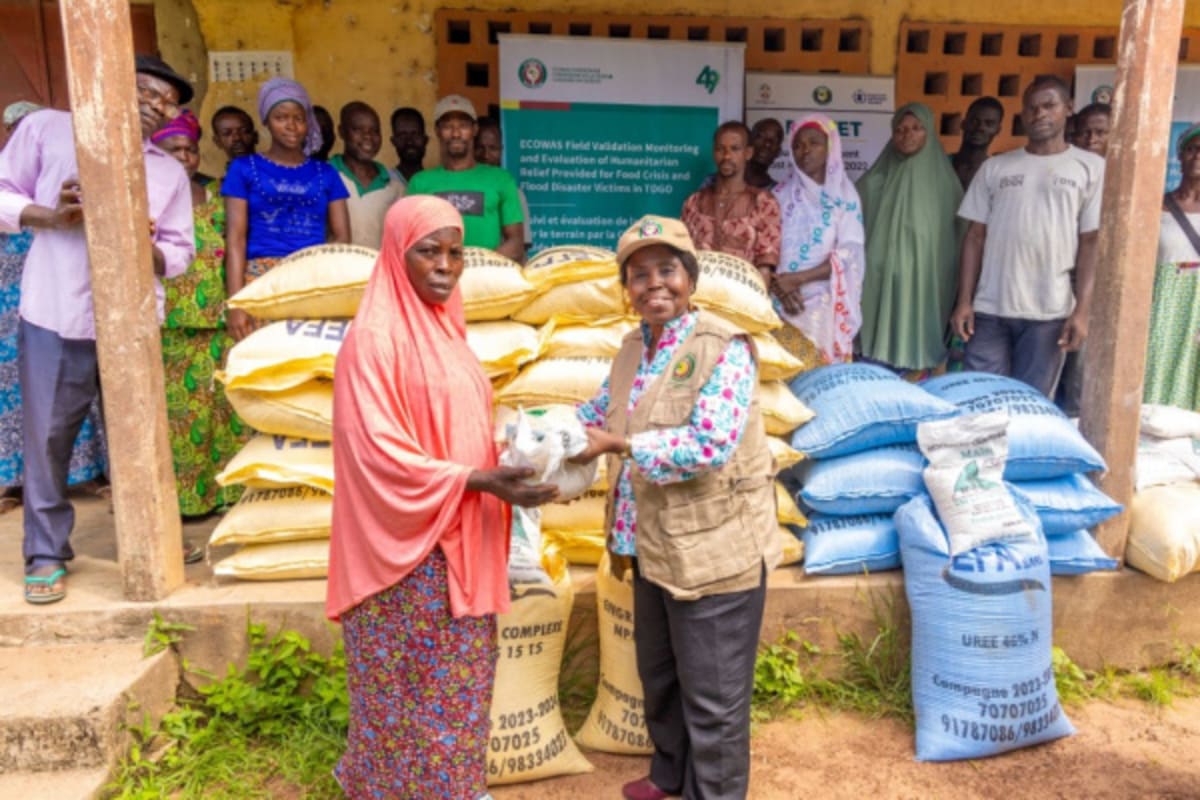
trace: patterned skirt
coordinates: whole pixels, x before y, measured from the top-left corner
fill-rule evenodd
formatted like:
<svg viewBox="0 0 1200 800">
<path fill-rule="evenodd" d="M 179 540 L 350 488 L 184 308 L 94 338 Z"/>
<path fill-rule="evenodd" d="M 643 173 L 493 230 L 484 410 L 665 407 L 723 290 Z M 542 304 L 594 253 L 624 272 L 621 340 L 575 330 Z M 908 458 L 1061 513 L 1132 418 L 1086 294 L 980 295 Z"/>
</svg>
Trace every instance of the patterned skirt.
<svg viewBox="0 0 1200 800">
<path fill-rule="evenodd" d="M 24 478 L 22 397 L 19 376 L 19 310 L 21 276 L 26 254 L 33 238 L 28 234 L 0 234 L 0 487 L 21 487 Z M 68 484 L 74 485 L 101 478 L 107 470 L 107 456 L 98 397 L 92 404 L 74 444 L 69 465 Z"/>
<path fill-rule="evenodd" d="M 489 713 L 497 658 L 495 616 L 453 618 L 450 614 L 446 560 L 438 547 L 405 579 L 362 603 L 342 616 L 350 700 L 350 720 L 347 748 L 334 773 L 349 800 L 475 800 L 486 796 L 486 763 L 489 734 Z"/>
<path fill-rule="evenodd" d="M 263 258 L 250 259 L 247 261 L 245 271 L 245 284 L 249 284 L 254 280 L 265 275 L 279 263 L 283 259 L 271 257 L 261 257 Z"/>
<path fill-rule="evenodd" d="M 222 329 L 163 329 L 163 350 L 166 385 L 168 426 L 177 484 L 180 512 L 184 516 L 200 516 L 236 502 L 241 493 L 240 487 L 220 488 L 215 481 L 215 477 L 253 432 L 237 417 L 225 396 L 223 388 L 213 374 L 223 363 L 233 339 Z"/>
</svg>

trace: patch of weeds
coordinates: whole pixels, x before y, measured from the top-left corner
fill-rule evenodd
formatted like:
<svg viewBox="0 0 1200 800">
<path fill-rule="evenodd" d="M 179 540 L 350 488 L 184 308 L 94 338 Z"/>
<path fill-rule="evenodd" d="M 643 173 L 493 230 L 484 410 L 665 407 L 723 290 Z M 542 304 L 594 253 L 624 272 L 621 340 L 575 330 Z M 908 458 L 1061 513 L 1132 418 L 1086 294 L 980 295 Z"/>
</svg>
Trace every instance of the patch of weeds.
<svg viewBox="0 0 1200 800">
<path fill-rule="evenodd" d="M 1061 702 L 1065 704 L 1077 705 L 1094 697 L 1094 689 L 1092 680 L 1087 673 L 1072 660 L 1061 647 L 1056 646 L 1052 647 L 1052 663 L 1058 696 Z"/>
<path fill-rule="evenodd" d="M 872 602 L 876 635 L 867 641 L 855 633 L 838 634 L 838 650 L 830 655 L 789 631 L 776 643 L 762 647 L 756 661 L 752 711 L 755 721 L 762 721 L 782 713 L 794 713 L 807 706 L 859 712 L 875 718 L 894 717 L 911 723 L 913 716 L 911 692 L 911 670 L 907 637 L 896 621 L 894 601 Z M 824 677 L 818 667 L 821 660 L 831 658 L 841 663 L 835 677 Z"/>
<path fill-rule="evenodd" d="M 163 797 L 214 800 L 281 797 L 334 798 L 342 796 L 330 772 L 344 746 L 348 719 L 345 658 L 340 640 L 330 657 L 314 652 L 307 638 L 291 630 L 268 636 L 265 626 L 252 624 L 248 626 L 249 652 L 246 668 L 229 667 L 226 675 L 199 688 L 197 697 L 165 715 L 156 731 L 145 725 L 130 731 L 135 743 L 129 755 L 120 765 L 106 796 L 126 800 L 146 800 Z"/>
<path fill-rule="evenodd" d="M 1129 691 L 1137 698 L 1153 705 L 1163 707 L 1171 705 L 1175 696 L 1181 689 L 1180 682 L 1169 667 L 1165 668 L 1161 667 L 1144 672 L 1132 673 L 1126 678 Z"/>
<path fill-rule="evenodd" d="M 596 698 L 598 681 L 598 642 L 595 630 L 582 626 L 571 626 L 564 646 L 559 675 L 559 702 L 565 724 L 568 731 L 577 731 L 583 724 Z"/>
<path fill-rule="evenodd" d="M 148 658 L 167 649 L 171 649 L 182 640 L 183 634 L 195 631 L 195 627 L 184 623 L 172 622 L 163 619 L 159 613 L 156 611 L 143 639 L 143 656 Z"/>
</svg>

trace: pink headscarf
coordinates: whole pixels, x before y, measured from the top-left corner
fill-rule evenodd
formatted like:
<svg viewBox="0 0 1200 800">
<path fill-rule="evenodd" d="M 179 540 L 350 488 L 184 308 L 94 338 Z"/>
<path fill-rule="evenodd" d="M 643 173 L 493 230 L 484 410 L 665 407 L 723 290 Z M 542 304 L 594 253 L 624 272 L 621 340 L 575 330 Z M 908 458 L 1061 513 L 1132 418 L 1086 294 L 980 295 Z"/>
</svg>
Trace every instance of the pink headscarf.
<svg viewBox="0 0 1200 800">
<path fill-rule="evenodd" d="M 429 305 L 419 297 L 408 276 L 405 254 L 421 239 L 442 228 L 464 229 L 460 215 L 448 202 L 433 196 L 409 196 L 394 204 L 386 215 L 383 247 L 353 325 L 342 346 L 336 363 L 333 438 L 336 481 L 326 613 L 332 619 L 403 579 L 439 546 L 447 560 L 451 611 L 456 616 L 476 616 L 507 611 L 508 508 L 492 495 L 466 491 L 467 476 L 474 470 L 495 467 L 491 385 L 465 340 L 465 321 L 461 292 L 457 287 L 445 305 Z"/>
<path fill-rule="evenodd" d="M 201 135 L 201 128 L 198 120 L 190 110 L 184 108 L 174 119 L 170 120 L 150 137 L 152 142 L 156 144 L 167 138 L 180 135 L 184 136 L 194 142 L 198 142 Z"/>
</svg>

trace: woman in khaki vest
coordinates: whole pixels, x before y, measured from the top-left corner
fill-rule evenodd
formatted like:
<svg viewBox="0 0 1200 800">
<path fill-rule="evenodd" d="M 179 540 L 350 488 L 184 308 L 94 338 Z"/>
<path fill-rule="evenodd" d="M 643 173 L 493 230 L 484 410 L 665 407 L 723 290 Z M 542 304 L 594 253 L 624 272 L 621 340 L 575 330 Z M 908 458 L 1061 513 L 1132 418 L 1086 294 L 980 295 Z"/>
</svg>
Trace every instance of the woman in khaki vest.
<svg viewBox="0 0 1200 800">
<path fill-rule="evenodd" d="M 645 695 L 645 719 L 655 746 L 649 776 L 622 787 L 627 800 L 655 800 L 680 794 L 688 800 L 745 798 L 749 771 L 749 722 L 754 663 L 764 604 L 766 571 L 778 562 L 772 465 L 758 403 L 756 354 L 745 333 L 689 304 L 700 274 L 694 247 L 684 224 L 677 220 L 646 216 L 620 238 L 617 257 L 631 306 L 643 318 L 640 327 L 627 336 L 598 395 L 577 411 L 589 431 L 589 446 L 578 461 L 608 456 L 609 475 L 618 475 L 607 509 L 608 548 L 619 576 L 633 568 L 636 657 Z"/>
</svg>

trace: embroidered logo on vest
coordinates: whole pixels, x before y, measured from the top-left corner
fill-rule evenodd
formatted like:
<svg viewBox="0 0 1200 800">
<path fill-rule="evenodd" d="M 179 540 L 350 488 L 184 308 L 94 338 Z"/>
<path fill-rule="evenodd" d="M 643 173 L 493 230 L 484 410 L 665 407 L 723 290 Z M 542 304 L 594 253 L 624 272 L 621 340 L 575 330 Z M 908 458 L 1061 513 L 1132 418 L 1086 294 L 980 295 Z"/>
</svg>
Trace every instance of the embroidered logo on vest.
<svg viewBox="0 0 1200 800">
<path fill-rule="evenodd" d="M 679 360 L 673 369 L 672 380 L 677 382 L 681 382 L 685 381 L 691 377 L 695 370 L 695 356 L 689 353 Z"/>
</svg>

